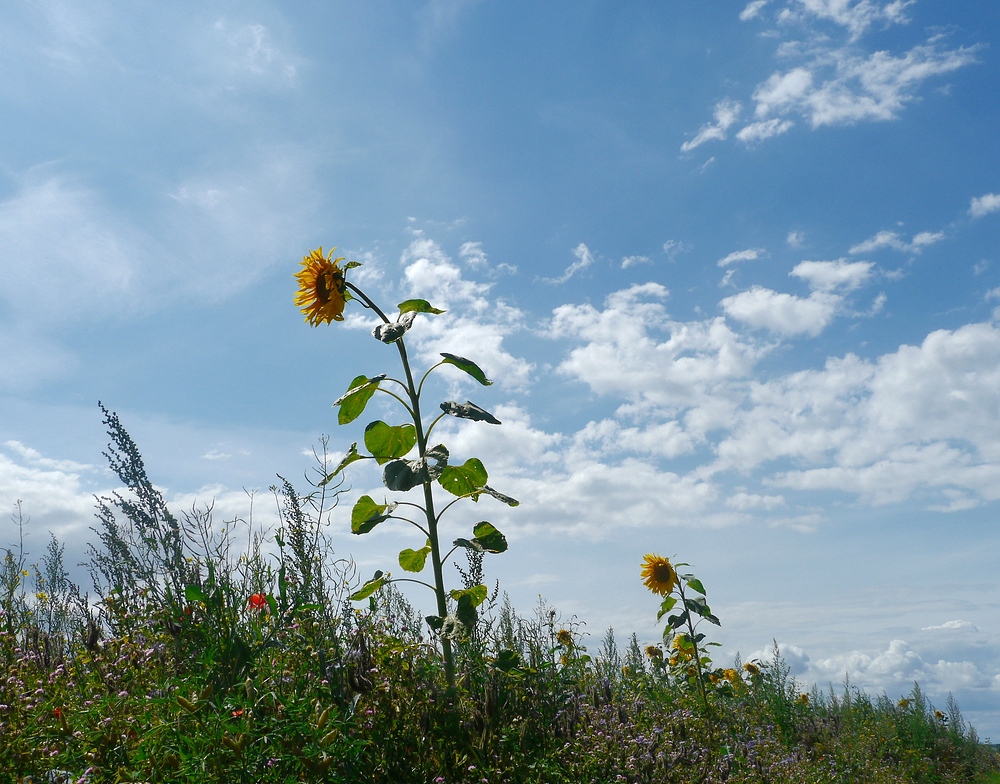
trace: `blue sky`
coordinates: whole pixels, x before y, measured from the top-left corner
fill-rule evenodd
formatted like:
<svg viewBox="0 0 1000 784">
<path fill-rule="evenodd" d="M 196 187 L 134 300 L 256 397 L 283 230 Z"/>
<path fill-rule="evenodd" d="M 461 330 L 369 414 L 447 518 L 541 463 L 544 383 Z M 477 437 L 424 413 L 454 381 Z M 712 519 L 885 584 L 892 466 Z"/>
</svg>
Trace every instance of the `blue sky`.
<svg viewBox="0 0 1000 784">
<path fill-rule="evenodd" d="M 417 321 L 409 339 L 420 362 L 446 350 L 475 358 L 498 383 L 485 390 L 443 373 L 440 395 L 473 400 L 504 420 L 503 428 L 471 424 L 446 431 L 452 454 L 481 457 L 495 486 L 523 504 L 462 512 L 491 519 L 511 538 L 511 552 L 487 562 L 487 571 L 527 614 L 540 594 L 599 638 L 607 626 L 654 641 L 656 603 L 637 581 L 642 554 L 653 551 L 690 562 L 709 590 L 725 655 L 755 656 L 776 640 L 801 681 L 855 685 L 901 697 L 917 679 L 939 705 L 951 691 L 982 735 L 1000 739 L 1000 537 L 996 520 L 1000 487 L 1000 148 L 998 144 L 1000 5 L 929 0 L 777 0 L 729 3 L 508 3 L 449 0 L 392 4 L 221 2 L 154 4 L 43 0 L 5 4 L 0 18 L 0 438 L 0 504 L 30 514 L 28 549 L 40 557 L 50 529 L 82 560 L 96 494 L 115 487 L 100 455 L 106 444 L 97 400 L 118 412 L 143 451 L 151 474 L 178 510 L 215 500 L 218 520 L 253 514 L 264 525 L 274 517 L 266 492 L 276 473 L 301 478 L 321 433 L 338 452 L 360 437 L 360 427 L 338 428 L 331 405 L 355 375 L 394 370 L 395 354 L 369 337 L 370 320 L 356 307 L 343 325 L 310 329 L 291 303 L 298 260 L 320 244 L 365 263 L 353 279 L 386 306 L 421 295 L 449 312 Z M 335 546 L 367 572 L 388 566 L 413 537 L 399 528 L 351 537 L 345 507 L 332 517 Z M 357 468 L 351 493 L 378 492 L 378 476 Z M 0 532 L 13 544 L 16 529 L 3 517 Z"/>
</svg>

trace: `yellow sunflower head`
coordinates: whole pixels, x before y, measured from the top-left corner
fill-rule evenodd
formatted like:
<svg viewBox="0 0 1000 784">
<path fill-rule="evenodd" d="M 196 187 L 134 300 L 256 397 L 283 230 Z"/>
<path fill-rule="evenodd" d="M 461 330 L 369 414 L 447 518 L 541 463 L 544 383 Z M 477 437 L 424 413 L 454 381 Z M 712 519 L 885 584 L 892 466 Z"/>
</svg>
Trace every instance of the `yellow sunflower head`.
<svg viewBox="0 0 1000 784">
<path fill-rule="evenodd" d="M 333 258 L 334 248 L 325 256 L 322 247 L 303 257 L 302 268 L 295 276 L 299 284 L 294 301 L 305 315 L 305 320 L 314 326 L 334 320 L 342 321 L 346 301 L 351 298 L 346 286 L 344 272 L 338 265 L 344 258 Z"/>
<path fill-rule="evenodd" d="M 644 585 L 653 593 L 663 596 L 669 595 L 678 586 L 678 579 L 675 569 L 667 559 L 655 554 L 647 554 L 644 558 L 641 573 Z"/>
<path fill-rule="evenodd" d="M 572 648 L 574 645 L 573 634 L 568 630 L 563 628 L 558 631 L 556 637 L 557 643 L 562 646 L 568 648 Z"/>
</svg>

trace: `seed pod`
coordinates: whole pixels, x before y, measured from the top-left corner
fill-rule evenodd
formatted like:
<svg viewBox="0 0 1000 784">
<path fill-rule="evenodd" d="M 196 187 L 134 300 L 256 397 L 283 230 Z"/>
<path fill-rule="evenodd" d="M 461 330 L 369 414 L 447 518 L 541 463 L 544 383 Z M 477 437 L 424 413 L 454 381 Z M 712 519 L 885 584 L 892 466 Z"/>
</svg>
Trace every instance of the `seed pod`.
<svg viewBox="0 0 1000 784">
<path fill-rule="evenodd" d="M 317 729 L 321 730 L 326 724 L 328 720 L 329 716 L 329 708 L 322 711 L 317 720 L 316 725 Z"/>
<path fill-rule="evenodd" d="M 175 698 L 178 704 L 187 711 L 192 714 L 198 711 L 199 707 L 197 704 L 190 701 L 182 696 L 179 695 Z"/>
<path fill-rule="evenodd" d="M 327 745 L 337 738 L 340 730 L 334 729 L 324 735 L 320 742 L 323 745 Z"/>
<path fill-rule="evenodd" d="M 251 678 L 249 676 L 244 683 L 246 694 L 251 703 L 255 702 L 256 696 L 256 690 L 253 683 Z"/>
<path fill-rule="evenodd" d="M 240 753 L 242 750 L 238 742 L 231 737 L 227 731 L 224 735 L 222 739 L 222 744 L 235 752 Z"/>
<path fill-rule="evenodd" d="M 325 773 L 329 769 L 333 762 L 334 758 L 324 753 L 319 761 L 315 764 L 315 772 L 319 774 Z"/>
</svg>

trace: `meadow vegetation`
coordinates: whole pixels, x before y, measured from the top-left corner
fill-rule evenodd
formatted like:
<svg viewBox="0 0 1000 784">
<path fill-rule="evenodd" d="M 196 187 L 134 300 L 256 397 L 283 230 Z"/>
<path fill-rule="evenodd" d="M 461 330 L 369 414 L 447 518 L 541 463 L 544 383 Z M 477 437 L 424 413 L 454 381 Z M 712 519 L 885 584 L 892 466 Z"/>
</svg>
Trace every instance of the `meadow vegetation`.
<svg viewBox="0 0 1000 784">
<path fill-rule="evenodd" d="M 283 478 L 272 489 L 280 523 L 268 531 L 248 520 L 216 521 L 211 507 L 174 514 L 148 476 L 139 449 L 114 413 L 102 407 L 110 439 L 106 456 L 123 489 L 99 501 L 88 565 L 92 586 L 86 594 L 69 579 L 62 546 L 53 536 L 38 563 L 30 563 L 22 541 L 7 548 L 0 569 L 0 782 L 413 782 L 417 784 L 803 783 L 988 782 L 1000 781 L 1000 756 L 977 738 L 952 700 L 940 710 L 927 702 L 917 685 L 902 700 L 871 696 L 850 685 L 803 691 L 776 650 L 769 660 L 717 664 L 706 629 L 718 623 L 701 582 L 680 563 L 647 554 L 639 576 L 660 602 L 663 642 L 644 646 L 609 629 L 598 643 L 583 636 L 581 624 L 543 603 L 521 615 L 484 571 L 489 557 L 507 551 L 507 539 L 487 520 L 446 546 L 441 519 L 457 501 L 518 503 L 487 485 L 487 470 L 475 457 L 453 465 L 445 445 L 430 446 L 427 438 L 444 415 L 499 426 L 493 415 L 472 403 L 442 402 L 438 417 L 426 423 L 419 409 L 425 381 L 436 368 L 449 365 L 487 386 L 490 382 L 474 362 L 450 353 L 415 382 L 402 338 L 417 316 L 442 312 L 421 299 L 401 303 L 393 321 L 345 279 L 345 268 L 320 250 L 304 258 L 297 301 L 313 325 L 341 320 L 346 302 L 357 298 L 382 319 L 374 337 L 399 351 L 404 378 L 358 376 L 337 403 L 342 425 L 358 418 L 375 392 L 386 392 L 406 410 L 410 421 L 400 426 L 374 421 L 336 464 L 330 463 L 324 438 L 317 471 L 305 493 Z M 361 535 L 392 519 L 420 532 L 419 546 L 398 553 L 402 578 L 381 571 L 362 581 L 350 557 L 337 555 L 328 536 L 334 525 Z M 383 484 L 398 499 L 415 490 L 419 501 L 358 499 L 347 515 L 338 508 L 346 468 L 367 458 L 383 468 Z M 393 583 L 402 580 L 423 584 L 433 594 L 434 614 L 422 617 Z M 19 505 L 13 515 L 18 531 L 24 526 Z"/>
</svg>

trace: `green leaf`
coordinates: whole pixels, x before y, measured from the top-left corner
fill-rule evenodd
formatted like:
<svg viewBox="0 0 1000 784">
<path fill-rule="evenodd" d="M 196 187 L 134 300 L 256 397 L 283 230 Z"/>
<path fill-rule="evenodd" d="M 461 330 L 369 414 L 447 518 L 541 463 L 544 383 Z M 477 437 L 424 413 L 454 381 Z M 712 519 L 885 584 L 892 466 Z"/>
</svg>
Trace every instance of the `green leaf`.
<svg viewBox="0 0 1000 784">
<path fill-rule="evenodd" d="M 482 491 L 507 505 L 511 507 L 515 507 L 519 506 L 519 501 L 511 497 L 501 493 L 488 486 L 483 486 Z"/>
<path fill-rule="evenodd" d="M 503 424 L 494 415 L 469 401 L 464 404 L 460 404 L 453 401 L 447 401 L 440 404 L 440 409 L 447 414 L 456 417 L 476 421 L 484 421 L 490 424 L 498 425 Z"/>
<path fill-rule="evenodd" d="M 429 543 L 419 550 L 407 549 L 402 550 L 399 554 L 398 559 L 400 565 L 404 570 L 409 572 L 418 573 L 422 571 L 425 565 L 427 556 L 431 551 L 431 545 Z"/>
<path fill-rule="evenodd" d="M 416 432 L 414 426 L 410 424 L 391 426 L 377 419 L 366 427 L 364 437 L 365 446 L 380 465 L 394 459 L 402 457 L 411 450 L 416 443 Z"/>
<path fill-rule="evenodd" d="M 461 547 L 477 552 L 486 552 L 482 545 L 477 542 L 464 538 L 458 538 L 453 541 L 453 545 L 456 547 Z"/>
<path fill-rule="evenodd" d="M 368 580 L 360 589 L 349 596 L 348 598 L 353 601 L 360 601 L 369 597 L 382 587 L 388 579 L 390 575 L 384 574 L 381 570 L 377 570 L 372 579 Z"/>
<path fill-rule="evenodd" d="M 689 610 L 700 615 L 704 615 L 708 610 L 707 600 L 703 597 L 699 596 L 700 597 L 688 598 L 684 600 L 685 607 Z"/>
<path fill-rule="evenodd" d="M 200 586 L 192 584 L 185 587 L 185 597 L 188 602 L 207 602 L 207 598 Z"/>
<path fill-rule="evenodd" d="M 499 670 L 506 673 L 511 671 L 520 667 L 522 663 L 520 655 L 516 652 L 510 649 L 505 649 L 500 651 L 494 660 L 493 664 Z"/>
<path fill-rule="evenodd" d="M 455 616 L 468 632 L 474 630 L 478 617 L 476 606 L 471 597 L 467 595 L 463 595 L 458 600 Z"/>
<path fill-rule="evenodd" d="M 706 592 L 701 581 L 695 578 L 692 578 L 687 581 L 686 585 L 693 590 L 706 596 Z"/>
<path fill-rule="evenodd" d="M 366 495 L 358 499 L 351 512 L 352 526 L 352 533 L 360 535 L 370 532 L 375 526 L 389 518 L 397 503 L 383 504 L 377 504 L 370 496 Z"/>
<path fill-rule="evenodd" d="M 450 591 L 450 596 L 458 602 L 464 597 L 468 597 L 473 602 L 473 606 L 479 606 L 488 596 L 488 590 L 487 586 L 480 584 L 467 589 Z"/>
<path fill-rule="evenodd" d="M 508 548 L 508 544 L 504 535 L 490 523 L 486 521 L 481 521 L 475 525 L 473 532 L 475 538 L 471 541 L 481 547 L 484 551 L 492 553 L 500 553 L 505 552 Z"/>
<path fill-rule="evenodd" d="M 412 312 L 436 314 L 443 314 L 445 310 L 438 309 L 430 305 L 429 301 L 422 299 L 409 299 L 399 304 L 398 308 L 401 314 L 407 312 Z"/>
<path fill-rule="evenodd" d="M 346 455 L 337 466 L 334 471 L 329 474 L 317 484 L 321 487 L 327 485 L 333 479 L 348 465 L 358 460 L 364 459 L 358 452 L 357 447 L 357 442 L 351 444 L 351 446 Z"/>
<path fill-rule="evenodd" d="M 362 263 L 357 261 L 350 261 L 342 268 L 345 272 L 351 269 L 362 266 Z"/>
<path fill-rule="evenodd" d="M 439 477 L 446 467 L 449 454 L 447 448 L 443 445 L 437 445 L 431 449 L 427 450 L 424 457 L 417 460 L 395 460 L 387 464 L 383 473 L 383 481 L 387 488 L 393 491 L 404 492 L 425 482 L 430 482 Z"/>
<path fill-rule="evenodd" d="M 659 621 L 662 617 L 673 609 L 677 602 L 677 598 L 669 596 L 664 599 L 657 615 L 657 621 Z"/>
<path fill-rule="evenodd" d="M 487 378 L 482 370 L 472 361 L 460 356 L 442 352 L 441 355 L 444 359 L 444 364 L 450 364 L 462 370 L 470 375 L 474 378 L 481 384 L 485 386 L 492 385 L 493 382 Z"/>
<path fill-rule="evenodd" d="M 673 629 L 679 628 L 683 625 L 688 622 L 689 618 L 687 611 L 671 616 L 668 619 L 668 626 Z"/>
<path fill-rule="evenodd" d="M 447 466 L 442 472 L 438 481 L 445 490 L 457 496 L 471 495 L 475 501 L 478 497 L 477 491 L 481 492 L 488 478 L 487 472 L 481 461 L 476 458 L 471 458 L 460 466 Z"/>
<path fill-rule="evenodd" d="M 425 619 L 429 626 L 435 631 L 440 631 L 443 625 L 445 619 L 440 616 L 427 616 Z"/>
<path fill-rule="evenodd" d="M 347 392 L 333 404 L 334 407 L 341 406 L 338 415 L 338 421 L 340 425 L 345 425 L 355 420 L 364 410 L 368 402 L 378 387 L 381 381 L 387 377 L 384 373 L 370 379 L 363 375 L 356 377 L 350 384 Z"/>
</svg>

